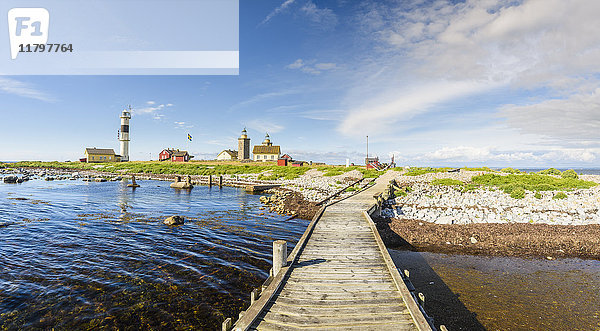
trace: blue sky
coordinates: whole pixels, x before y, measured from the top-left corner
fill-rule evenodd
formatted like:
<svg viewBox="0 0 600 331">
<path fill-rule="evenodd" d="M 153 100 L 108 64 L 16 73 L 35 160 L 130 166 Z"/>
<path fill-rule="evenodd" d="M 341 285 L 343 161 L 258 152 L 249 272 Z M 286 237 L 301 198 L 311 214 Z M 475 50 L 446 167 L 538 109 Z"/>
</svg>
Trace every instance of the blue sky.
<svg viewBox="0 0 600 331">
<path fill-rule="evenodd" d="M 116 148 L 120 111 L 130 103 L 135 110 L 131 123 L 131 160 L 155 159 L 163 147 L 185 148 L 201 159 L 214 158 L 222 149 L 235 148 L 240 131 L 246 126 L 253 144 L 259 144 L 267 131 L 273 142 L 295 158 L 332 163 L 358 162 L 365 157 L 365 135 L 369 135 L 369 151 L 386 161 L 394 154 L 400 165 L 475 165 L 533 167 L 600 167 L 600 33 L 600 2 L 580 0 L 466 1 L 344 1 L 288 0 L 258 1 L 240 0 L 240 76 L 0 76 L 0 112 L 3 116 L 0 143 L 2 160 L 74 160 L 81 157 L 85 147 Z M 195 138 L 187 142 L 187 132 Z"/>
</svg>

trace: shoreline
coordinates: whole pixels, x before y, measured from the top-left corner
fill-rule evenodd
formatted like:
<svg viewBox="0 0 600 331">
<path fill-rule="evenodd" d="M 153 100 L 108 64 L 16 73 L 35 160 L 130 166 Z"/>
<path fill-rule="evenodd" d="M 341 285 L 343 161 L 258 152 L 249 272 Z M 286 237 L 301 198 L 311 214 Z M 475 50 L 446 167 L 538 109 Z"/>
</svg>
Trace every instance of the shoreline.
<svg viewBox="0 0 600 331">
<path fill-rule="evenodd" d="M 491 223 L 457 224 L 435 224 L 423 221 L 398 218 L 373 218 L 378 230 L 384 242 L 389 249 L 410 250 L 410 251 L 455 254 L 537 258 L 552 260 L 558 258 L 575 258 L 600 260 L 600 224 L 580 225 L 558 225 L 513 223 L 509 224 Z"/>
<path fill-rule="evenodd" d="M 565 257 L 600 260 L 600 224 L 575 222 L 571 224 L 511 221 L 507 222 L 461 222 L 457 224 L 446 222 L 428 222 L 429 218 L 440 213 L 439 205 L 432 202 L 442 202 L 448 206 L 446 210 L 457 210 L 455 206 L 461 207 L 467 200 L 474 203 L 473 192 L 459 193 L 448 187 L 433 187 L 428 183 L 435 178 L 472 177 L 476 172 L 465 172 L 458 174 L 441 173 L 416 176 L 404 176 L 399 172 L 395 179 L 403 186 L 423 187 L 395 200 L 399 213 L 391 213 L 391 209 L 384 210 L 381 217 L 374 220 L 386 246 L 391 249 L 403 249 L 428 252 L 496 256 L 532 257 L 550 259 Z M 280 188 L 265 191 L 266 195 L 261 200 L 264 205 L 259 208 L 263 213 L 270 212 L 310 220 L 320 207 L 317 203 L 363 175 L 357 171 L 350 171 L 337 176 L 325 176 L 315 169 L 311 169 L 296 179 L 262 181 L 255 178 L 259 174 L 246 174 L 224 175 L 224 184 L 235 178 L 252 183 L 282 184 Z M 129 173 L 109 172 L 105 171 L 50 168 L 24 168 L 10 170 L 14 172 L 40 174 L 45 173 L 49 176 L 78 174 L 79 177 L 89 176 L 110 177 L 117 176 L 127 178 L 134 174 L 138 180 L 148 179 L 168 181 L 175 179 L 176 174 Z M 408 207 L 407 200 L 413 193 L 431 200 L 424 190 L 435 190 L 443 200 L 426 202 L 421 208 Z M 423 214 L 427 219 L 421 218 L 419 214 L 401 213 L 404 206 Z M 505 197 L 506 203 L 516 206 L 529 200 L 515 200 Z M 192 175 L 193 182 L 200 182 L 201 178 L 208 176 Z M 484 202 L 491 199 L 479 194 L 476 198 Z M 586 191 L 595 194 L 600 190 L 600 186 Z M 594 179 L 599 181 L 600 176 L 588 175 L 586 179 Z M 585 196 L 579 193 L 574 197 L 574 202 Z M 344 191 L 340 198 L 353 193 Z M 594 216 L 586 210 L 582 215 Z M 504 193 L 492 191 L 496 196 Z M 423 203 L 424 199 L 419 199 L 417 203 Z M 487 205 L 478 202 L 479 207 Z M 597 210 L 595 206 L 585 207 Z"/>
</svg>

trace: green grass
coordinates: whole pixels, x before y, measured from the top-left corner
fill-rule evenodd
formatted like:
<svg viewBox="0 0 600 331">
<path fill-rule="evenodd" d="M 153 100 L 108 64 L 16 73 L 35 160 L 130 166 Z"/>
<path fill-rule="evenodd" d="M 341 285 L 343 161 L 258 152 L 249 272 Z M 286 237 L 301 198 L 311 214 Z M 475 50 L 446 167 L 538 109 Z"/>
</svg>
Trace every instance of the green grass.
<svg viewBox="0 0 600 331">
<path fill-rule="evenodd" d="M 448 178 L 444 178 L 442 179 L 436 179 L 431 182 L 432 185 L 445 186 L 461 186 L 465 184 L 465 183 L 459 180 L 452 179 Z"/>
<path fill-rule="evenodd" d="M 532 173 L 534 174 L 522 174 L 518 175 L 514 174 L 504 176 L 493 174 L 486 174 L 473 177 L 472 180 L 475 184 L 479 184 L 485 186 L 497 187 L 506 193 L 509 194 L 516 190 L 524 190 L 536 192 L 541 191 L 584 189 L 598 185 L 596 183 L 572 178 L 558 178 L 551 176 L 538 174 Z"/>
<path fill-rule="evenodd" d="M 580 179 L 577 173 L 572 169 L 568 169 L 570 170 L 565 170 L 565 171 L 561 173 L 561 177 L 564 178 Z"/>
<path fill-rule="evenodd" d="M 555 200 L 562 199 L 566 199 L 567 197 L 567 195 L 563 192 L 559 192 L 553 196 L 553 199 L 557 199 Z"/>
<path fill-rule="evenodd" d="M 495 172 L 495 171 L 488 167 L 464 167 L 460 169 L 462 170 L 469 171 L 482 171 L 491 172 Z"/>
<path fill-rule="evenodd" d="M 536 192 L 534 196 L 536 199 L 542 199 L 542 196 L 540 192 Z"/>
<path fill-rule="evenodd" d="M 504 168 L 500 170 L 500 171 L 504 173 L 517 174 L 522 172 L 520 170 L 508 167 L 509 168 Z"/>
<path fill-rule="evenodd" d="M 518 188 L 513 189 L 511 193 L 510 194 L 511 198 L 518 199 L 523 199 L 525 196 L 525 189 L 521 187 L 516 187 Z"/>
<path fill-rule="evenodd" d="M 561 171 L 557 169 L 553 168 L 551 168 L 537 172 L 540 174 L 545 175 L 555 175 L 559 176 L 561 175 Z"/>
<path fill-rule="evenodd" d="M 396 190 L 394 193 L 395 196 L 397 197 L 409 195 L 408 194 L 406 190 Z"/>
<path fill-rule="evenodd" d="M 445 167 L 443 168 L 420 167 L 419 167 L 412 167 L 403 175 L 412 176 L 416 176 L 425 174 L 429 173 L 433 173 L 446 172 L 452 168 Z"/>
<path fill-rule="evenodd" d="M 345 166 L 321 166 L 316 169 L 323 172 L 323 176 L 336 176 L 341 175 L 350 171 L 357 170 L 362 173 L 364 178 L 377 178 L 385 172 L 378 171 L 373 169 L 365 169 L 365 167 L 359 166 L 343 167 Z"/>
<path fill-rule="evenodd" d="M 171 174 L 192 175 L 220 175 L 243 174 L 258 174 L 266 171 L 270 171 L 272 175 L 264 177 L 271 178 L 295 179 L 311 168 L 307 167 L 281 167 L 274 165 L 231 165 L 209 164 L 197 162 L 178 163 L 153 161 L 143 162 L 86 163 L 74 162 L 53 162 L 23 161 L 25 162 L 9 163 L 0 164 L 3 167 L 30 167 L 66 169 L 93 170 L 108 172 L 125 173 Z"/>
<path fill-rule="evenodd" d="M 60 162 L 23 161 L 14 163 L 0 163 L 0 168 L 18 167 L 55 168 L 61 169 L 94 170 L 113 173 L 181 174 L 179 175 L 220 175 L 243 174 L 259 174 L 265 172 L 270 172 L 259 177 L 264 180 L 288 179 L 293 179 L 297 178 L 313 167 L 308 166 L 298 167 L 283 167 L 274 165 L 246 164 L 237 164 L 239 165 L 198 162 L 189 162 L 183 163 L 152 161 L 146 161 L 98 163 Z M 317 169 L 324 172 L 324 176 L 336 176 L 353 170 L 357 170 L 361 172 L 365 178 L 376 178 L 386 172 L 369 169 L 369 171 L 363 167 L 355 166 L 346 168 L 342 166 L 328 166 L 324 167 L 317 167 Z"/>
</svg>

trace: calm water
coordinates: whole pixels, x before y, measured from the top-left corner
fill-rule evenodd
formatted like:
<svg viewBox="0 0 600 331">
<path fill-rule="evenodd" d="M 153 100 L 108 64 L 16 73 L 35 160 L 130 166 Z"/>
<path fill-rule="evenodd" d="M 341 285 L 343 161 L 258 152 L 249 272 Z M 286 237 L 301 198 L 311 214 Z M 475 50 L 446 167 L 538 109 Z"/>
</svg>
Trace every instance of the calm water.
<svg viewBox="0 0 600 331">
<path fill-rule="evenodd" d="M 79 181 L 61 181 L 49 182 L 36 180 L 20 184 L 0 184 L 0 328 L 111 328 L 131 326 L 138 328 L 182 329 L 190 326 L 196 329 L 217 329 L 226 317 L 233 317 L 249 304 L 249 292 L 267 278 L 271 260 L 272 240 L 288 239 L 290 249 L 305 230 L 308 220 L 285 221 L 285 217 L 260 212 L 259 195 L 249 195 L 238 189 L 197 187 L 190 191 L 180 191 L 170 188 L 168 182 L 140 181 L 141 187 L 133 191 L 122 182 L 91 183 Z M 163 219 L 174 214 L 186 216 L 186 225 L 170 228 L 162 224 Z"/>
<path fill-rule="evenodd" d="M 399 268 L 410 270 L 411 278 L 417 290 L 426 294 L 426 310 L 436 319 L 436 325 L 444 324 L 451 330 L 600 330 L 600 261 L 593 260 L 569 259 L 546 260 L 509 257 L 494 257 L 400 251 L 391 250 L 391 254 Z"/>
</svg>

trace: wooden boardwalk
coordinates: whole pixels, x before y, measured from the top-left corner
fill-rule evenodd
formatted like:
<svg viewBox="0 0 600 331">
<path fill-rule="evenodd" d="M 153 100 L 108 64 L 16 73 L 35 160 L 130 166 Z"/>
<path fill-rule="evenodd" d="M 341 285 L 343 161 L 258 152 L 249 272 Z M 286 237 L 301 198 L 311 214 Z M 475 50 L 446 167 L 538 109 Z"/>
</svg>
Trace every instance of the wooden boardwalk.
<svg viewBox="0 0 600 331">
<path fill-rule="evenodd" d="M 378 179 L 375 185 L 352 197 L 326 207 L 314 219 L 288 259 L 288 264 L 274 277 L 260 296 L 234 325 L 235 330 L 289 330 L 312 329 L 345 330 L 432 330 L 394 265 L 368 213 L 377 207 L 373 194 L 385 191 L 391 175 L 385 174 Z"/>
</svg>

